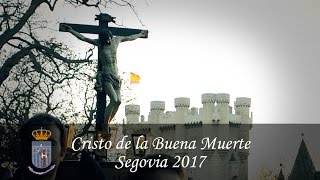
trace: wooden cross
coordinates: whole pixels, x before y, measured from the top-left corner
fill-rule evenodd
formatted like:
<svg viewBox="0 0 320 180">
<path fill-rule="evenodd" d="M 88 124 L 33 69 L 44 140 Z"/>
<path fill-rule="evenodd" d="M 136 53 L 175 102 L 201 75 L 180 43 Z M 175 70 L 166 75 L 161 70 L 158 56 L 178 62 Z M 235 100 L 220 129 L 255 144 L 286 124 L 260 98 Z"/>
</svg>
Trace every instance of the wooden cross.
<svg viewBox="0 0 320 180">
<path fill-rule="evenodd" d="M 139 33 L 143 30 L 139 29 L 120 28 L 116 27 L 110 27 L 107 25 L 111 22 L 115 23 L 115 17 L 110 16 L 109 14 L 102 13 L 98 15 L 97 14 L 95 20 L 99 20 L 99 26 L 92 25 L 78 24 L 64 23 L 60 23 L 59 30 L 60 31 L 65 32 L 65 28 L 61 28 L 62 25 L 67 25 L 71 27 L 71 28 L 80 33 L 84 33 L 97 34 L 103 29 L 107 29 L 111 31 L 113 35 L 118 36 L 128 36 Z M 101 128 L 97 129 L 98 128 L 97 123 L 100 122 L 100 123 L 105 121 L 104 118 L 104 114 L 106 106 L 106 93 L 103 91 L 97 91 L 97 104 L 96 123 L 96 131 L 101 131 Z M 98 72 L 100 69 L 100 63 L 98 60 Z M 146 38 L 148 37 L 143 37 Z"/>
</svg>

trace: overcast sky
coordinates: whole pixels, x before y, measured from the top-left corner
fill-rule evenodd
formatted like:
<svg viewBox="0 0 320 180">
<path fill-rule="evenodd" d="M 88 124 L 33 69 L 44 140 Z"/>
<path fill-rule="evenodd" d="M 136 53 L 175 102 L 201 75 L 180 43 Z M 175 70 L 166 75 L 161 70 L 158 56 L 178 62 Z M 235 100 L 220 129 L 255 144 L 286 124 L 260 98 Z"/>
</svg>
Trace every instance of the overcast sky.
<svg viewBox="0 0 320 180">
<path fill-rule="evenodd" d="M 123 43 L 118 48 L 118 64 L 121 71 L 137 73 L 141 78 L 140 84 L 134 86 L 134 92 L 137 97 L 136 103 L 141 105 L 142 114 L 148 116 L 150 101 L 157 100 L 166 101 L 166 111 L 174 110 L 174 97 L 191 97 L 191 106 L 201 107 L 201 93 L 229 93 L 231 97 L 231 107 L 236 97 L 250 97 L 252 101 L 253 123 L 319 123 L 320 80 L 319 62 L 320 52 L 320 1 L 314 0 L 275 0 L 261 1 L 251 0 L 233 1 L 199 0 L 195 1 L 187 0 L 140 0 L 133 1 L 142 24 L 130 8 L 113 6 L 102 11 L 116 17 L 117 23 L 126 27 L 149 29 L 149 38 Z M 53 13 L 47 11 L 39 13 L 45 14 L 54 21 L 61 22 L 92 24 L 98 24 L 94 20 L 94 15 L 100 13 L 95 9 L 81 8 L 75 9 L 69 5 L 58 4 L 59 8 Z M 71 43 L 70 46 L 80 53 L 85 51 L 89 46 L 85 43 L 81 43 L 70 34 L 57 32 L 58 24 L 52 30 L 58 33 L 55 36 Z M 297 147 L 301 139 L 297 138 Z M 87 35 L 89 37 L 95 38 L 97 36 Z"/>
<path fill-rule="evenodd" d="M 123 43 L 118 48 L 118 64 L 121 71 L 138 73 L 141 78 L 141 82 L 133 88 L 138 100 L 134 103 L 140 104 L 144 115 L 148 114 L 150 101 L 157 100 L 166 101 L 166 110 L 174 110 L 174 97 L 191 97 L 191 106 L 201 107 L 201 93 L 229 93 L 231 97 L 231 107 L 236 97 L 252 97 L 252 109 L 255 123 L 292 123 L 319 122 L 318 115 L 318 106 L 320 88 L 318 78 L 320 73 L 318 60 L 320 51 L 320 1 L 299 1 L 287 0 L 255 1 L 251 0 L 237 1 L 221 1 L 205 0 L 193 1 L 177 0 L 171 1 L 142 0 L 133 2 L 143 25 L 130 8 L 112 6 L 102 11 L 117 17 L 117 23 L 126 27 L 149 29 L 149 38 Z M 57 4 L 61 7 L 54 13 L 46 12 L 47 16 L 59 22 L 98 24 L 94 20 L 94 15 L 99 13 L 96 9 L 76 9 L 66 4 Z M 67 33 L 59 33 L 58 37 L 72 41 L 71 46 L 80 52 L 84 52 L 88 45 L 78 41 L 71 35 Z M 97 36 L 87 35 L 89 37 L 95 38 Z M 52 28 L 57 29 L 58 25 Z"/>
</svg>

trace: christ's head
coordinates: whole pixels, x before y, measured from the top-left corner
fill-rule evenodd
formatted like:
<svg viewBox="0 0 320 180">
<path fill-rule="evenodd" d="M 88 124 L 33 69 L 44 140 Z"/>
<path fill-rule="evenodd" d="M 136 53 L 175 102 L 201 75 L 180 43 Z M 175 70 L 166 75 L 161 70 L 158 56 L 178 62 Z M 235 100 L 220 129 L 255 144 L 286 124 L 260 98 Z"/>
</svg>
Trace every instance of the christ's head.
<svg viewBox="0 0 320 180">
<path fill-rule="evenodd" d="M 102 29 L 99 33 L 99 39 L 101 44 L 104 45 L 109 45 L 111 41 L 112 37 L 112 34 L 110 30 L 106 29 Z"/>
</svg>

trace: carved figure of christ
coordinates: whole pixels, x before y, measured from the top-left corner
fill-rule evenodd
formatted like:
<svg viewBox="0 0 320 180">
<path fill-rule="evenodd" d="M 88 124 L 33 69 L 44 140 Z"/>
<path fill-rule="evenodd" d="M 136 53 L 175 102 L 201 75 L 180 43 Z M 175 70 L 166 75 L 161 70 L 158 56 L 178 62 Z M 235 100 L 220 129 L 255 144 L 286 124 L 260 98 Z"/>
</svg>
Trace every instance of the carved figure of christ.
<svg viewBox="0 0 320 180">
<path fill-rule="evenodd" d="M 134 40 L 138 38 L 147 38 L 148 32 L 149 31 L 143 30 L 111 27 L 107 27 L 109 22 L 114 22 L 114 18 L 107 14 L 99 14 L 96 19 L 99 20 L 99 26 L 85 25 L 78 24 L 60 23 L 60 31 L 70 32 L 72 34 L 80 40 L 87 42 L 98 47 L 98 59 L 97 82 L 98 87 L 97 98 L 97 119 L 96 130 L 99 131 L 103 130 L 106 131 L 108 130 L 108 125 L 111 121 L 115 115 L 121 103 L 121 93 L 120 95 L 121 80 L 118 74 L 117 59 L 117 50 L 118 46 L 121 42 L 130 41 Z M 99 39 L 91 39 L 84 36 L 80 33 L 90 33 L 99 34 Z M 106 108 L 106 95 L 110 97 L 110 102 Z"/>
</svg>

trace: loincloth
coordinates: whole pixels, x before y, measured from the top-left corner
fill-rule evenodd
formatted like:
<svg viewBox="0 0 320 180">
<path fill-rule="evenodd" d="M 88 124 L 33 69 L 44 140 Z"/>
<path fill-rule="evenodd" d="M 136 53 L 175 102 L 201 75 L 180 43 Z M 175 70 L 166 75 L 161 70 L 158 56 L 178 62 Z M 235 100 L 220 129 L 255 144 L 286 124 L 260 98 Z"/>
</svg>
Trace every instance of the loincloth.
<svg viewBox="0 0 320 180">
<path fill-rule="evenodd" d="M 114 89 L 120 89 L 121 85 L 121 81 L 119 77 L 114 75 L 115 74 L 105 73 L 98 72 L 96 81 L 95 88 L 98 91 L 102 91 L 102 87 L 104 83 L 109 82 L 107 83 L 111 83 L 111 85 L 112 85 Z"/>
</svg>

